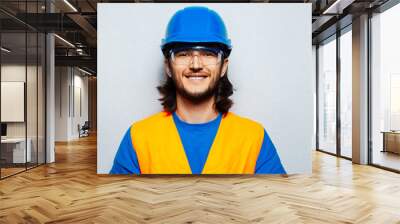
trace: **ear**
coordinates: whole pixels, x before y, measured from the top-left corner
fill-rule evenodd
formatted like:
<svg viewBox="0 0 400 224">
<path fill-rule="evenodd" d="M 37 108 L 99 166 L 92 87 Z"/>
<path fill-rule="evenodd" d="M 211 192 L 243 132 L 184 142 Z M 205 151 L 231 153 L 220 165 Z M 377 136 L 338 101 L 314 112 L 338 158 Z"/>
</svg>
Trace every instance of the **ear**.
<svg viewBox="0 0 400 224">
<path fill-rule="evenodd" d="M 226 73 L 228 68 L 229 61 L 228 58 L 225 58 L 222 65 L 220 77 L 222 78 Z"/>
<path fill-rule="evenodd" d="M 172 73 L 171 73 L 168 59 L 165 59 L 164 61 L 164 65 L 165 75 L 166 73 L 168 77 L 172 77 Z"/>
</svg>

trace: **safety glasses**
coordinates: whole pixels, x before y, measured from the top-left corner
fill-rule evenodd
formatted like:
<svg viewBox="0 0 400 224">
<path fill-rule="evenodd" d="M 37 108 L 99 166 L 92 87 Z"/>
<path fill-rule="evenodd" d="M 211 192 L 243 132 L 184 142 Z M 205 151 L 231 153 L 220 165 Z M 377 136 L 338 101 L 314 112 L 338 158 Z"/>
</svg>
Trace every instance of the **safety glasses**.
<svg viewBox="0 0 400 224">
<path fill-rule="evenodd" d="M 195 61 L 193 60 L 198 60 L 201 64 L 205 66 L 210 65 L 216 65 L 220 63 L 222 59 L 223 54 L 222 50 L 213 48 L 209 48 L 200 46 L 195 46 L 197 47 L 183 48 L 177 48 L 170 50 L 170 56 L 172 63 L 176 64 L 177 65 L 189 65 Z"/>
</svg>

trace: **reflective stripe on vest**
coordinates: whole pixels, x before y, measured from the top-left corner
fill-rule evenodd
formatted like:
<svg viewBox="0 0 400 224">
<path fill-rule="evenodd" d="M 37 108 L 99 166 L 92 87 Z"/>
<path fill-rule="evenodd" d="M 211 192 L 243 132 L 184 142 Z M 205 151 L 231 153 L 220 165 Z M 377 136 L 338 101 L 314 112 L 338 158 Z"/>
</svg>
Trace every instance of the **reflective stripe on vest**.
<svg viewBox="0 0 400 224">
<path fill-rule="evenodd" d="M 140 168 L 142 174 L 192 174 L 191 169 L 177 129 L 174 122 L 171 114 L 164 112 L 160 112 L 145 119 L 138 122 L 134 123 L 131 129 L 131 135 L 132 143 L 137 155 Z M 240 117 L 230 112 L 228 112 L 222 119 L 202 172 L 202 174 L 254 174 L 256 163 L 260 151 L 264 136 L 264 130 L 262 125 L 248 119 Z"/>
</svg>

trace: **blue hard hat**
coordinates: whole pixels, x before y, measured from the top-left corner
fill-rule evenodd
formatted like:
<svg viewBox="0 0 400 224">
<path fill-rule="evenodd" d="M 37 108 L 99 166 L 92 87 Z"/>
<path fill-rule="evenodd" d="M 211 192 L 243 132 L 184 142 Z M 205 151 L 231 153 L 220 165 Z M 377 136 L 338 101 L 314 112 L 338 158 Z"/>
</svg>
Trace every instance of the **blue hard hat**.
<svg viewBox="0 0 400 224">
<path fill-rule="evenodd" d="M 177 43 L 186 44 L 194 44 L 198 43 L 207 44 L 207 43 L 220 44 L 225 48 L 224 51 L 229 55 L 231 48 L 231 41 L 228 37 L 225 25 L 221 17 L 214 11 L 206 7 L 196 6 L 191 6 L 178 11 L 173 15 L 168 24 L 165 37 L 162 41 L 161 47 L 164 53 L 167 47 Z"/>
</svg>

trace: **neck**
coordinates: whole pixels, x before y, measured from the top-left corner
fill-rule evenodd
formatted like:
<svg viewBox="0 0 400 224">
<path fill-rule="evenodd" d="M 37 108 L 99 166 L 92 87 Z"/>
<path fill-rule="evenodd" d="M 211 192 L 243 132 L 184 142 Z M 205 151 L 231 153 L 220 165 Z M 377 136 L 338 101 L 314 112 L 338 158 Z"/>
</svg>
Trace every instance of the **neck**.
<svg viewBox="0 0 400 224">
<path fill-rule="evenodd" d="M 210 99 L 200 103 L 195 103 L 191 102 L 177 94 L 177 105 L 176 114 L 178 115 L 180 119 L 188 123 L 196 124 L 197 123 L 205 123 L 215 119 L 218 115 L 218 110 L 217 112 L 214 106 L 215 99 L 216 98 L 212 97 Z"/>
</svg>

